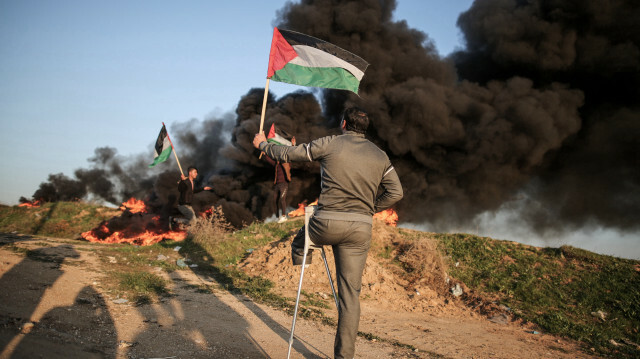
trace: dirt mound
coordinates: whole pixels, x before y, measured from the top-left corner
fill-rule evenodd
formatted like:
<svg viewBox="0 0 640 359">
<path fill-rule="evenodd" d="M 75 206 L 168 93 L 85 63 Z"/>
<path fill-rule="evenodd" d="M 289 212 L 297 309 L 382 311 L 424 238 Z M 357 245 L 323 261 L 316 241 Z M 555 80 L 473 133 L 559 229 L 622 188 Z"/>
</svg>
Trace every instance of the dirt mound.
<svg viewBox="0 0 640 359">
<path fill-rule="evenodd" d="M 380 308 L 401 309 L 408 312 L 449 311 L 454 309 L 451 303 L 456 301 L 448 292 L 451 282 L 446 273 L 444 260 L 437 250 L 437 244 L 432 235 L 428 233 L 394 228 L 376 220 L 373 229 L 372 244 L 364 272 L 361 299 L 363 305 L 372 305 Z M 237 266 L 249 275 L 266 278 L 274 282 L 276 291 L 284 296 L 295 297 L 300 273 L 300 267 L 291 265 L 290 244 L 296 230 L 288 238 L 270 243 L 263 247 L 255 250 Z M 305 271 L 303 291 L 325 300 L 327 304 L 333 305 L 331 291 L 319 250 L 314 250 L 313 262 Z M 325 249 L 330 270 L 335 281 L 333 252 L 327 245 Z"/>
</svg>

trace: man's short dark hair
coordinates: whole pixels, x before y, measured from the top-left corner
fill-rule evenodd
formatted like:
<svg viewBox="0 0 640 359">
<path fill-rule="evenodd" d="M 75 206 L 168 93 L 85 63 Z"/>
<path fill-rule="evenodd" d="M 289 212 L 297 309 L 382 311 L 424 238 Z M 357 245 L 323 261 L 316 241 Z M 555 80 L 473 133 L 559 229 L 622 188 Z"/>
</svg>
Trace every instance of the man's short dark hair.
<svg viewBox="0 0 640 359">
<path fill-rule="evenodd" d="M 352 131 L 359 133 L 365 133 L 369 125 L 369 121 L 368 114 L 363 110 L 357 107 L 352 107 L 345 109 L 342 120 L 346 122 L 345 130 Z"/>
<path fill-rule="evenodd" d="M 194 166 L 189 166 L 187 170 L 188 174 L 191 170 L 194 170 L 198 171 L 196 167 Z"/>
</svg>

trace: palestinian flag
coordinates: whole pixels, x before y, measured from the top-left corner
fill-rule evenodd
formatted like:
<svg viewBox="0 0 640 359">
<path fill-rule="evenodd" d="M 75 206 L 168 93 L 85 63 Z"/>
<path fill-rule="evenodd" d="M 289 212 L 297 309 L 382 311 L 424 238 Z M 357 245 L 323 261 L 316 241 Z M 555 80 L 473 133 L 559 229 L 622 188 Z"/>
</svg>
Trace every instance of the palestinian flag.
<svg viewBox="0 0 640 359">
<path fill-rule="evenodd" d="M 335 45 L 313 37 L 292 31 L 274 29 L 269 59 L 268 76 L 271 80 L 305 86 L 349 90 L 357 94 L 360 83 L 369 64 L 361 58 Z"/>
<path fill-rule="evenodd" d="M 155 148 L 155 155 L 153 163 L 148 166 L 153 167 L 159 163 L 166 161 L 169 157 L 172 151 L 172 147 L 170 142 L 166 128 L 163 123 L 162 128 L 160 132 L 156 141 Z"/>
<path fill-rule="evenodd" d="M 292 146 L 292 143 L 288 140 L 279 134 L 275 131 L 275 124 L 272 124 L 269 133 L 267 137 L 267 142 L 268 142 L 280 145 Z"/>
</svg>

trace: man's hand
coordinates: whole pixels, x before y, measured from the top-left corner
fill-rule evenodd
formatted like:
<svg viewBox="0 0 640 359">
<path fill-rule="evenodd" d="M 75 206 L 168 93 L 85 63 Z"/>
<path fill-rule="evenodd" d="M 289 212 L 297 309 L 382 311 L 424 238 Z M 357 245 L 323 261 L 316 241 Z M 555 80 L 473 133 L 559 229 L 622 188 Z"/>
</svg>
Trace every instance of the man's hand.
<svg viewBox="0 0 640 359">
<path fill-rule="evenodd" d="M 204 190 L 208 191 L 212 190 L 212 187 L 208 186 L 206 186 L 205 185 Z"/>
<path fill-rule="evenodd" d="M 186 180 L 188 178 L 182 174 L 181 177 L 182 180 Z"/>
<path fill-rule="evenodd" d="M 259 149 L 260 143 L 264 142 L 266 141 L 266 137 L 264 134 L 264 132 L 260 132 L 256 134 L 253 140 L 253 144 L 256 149 Z"/>
</svg>

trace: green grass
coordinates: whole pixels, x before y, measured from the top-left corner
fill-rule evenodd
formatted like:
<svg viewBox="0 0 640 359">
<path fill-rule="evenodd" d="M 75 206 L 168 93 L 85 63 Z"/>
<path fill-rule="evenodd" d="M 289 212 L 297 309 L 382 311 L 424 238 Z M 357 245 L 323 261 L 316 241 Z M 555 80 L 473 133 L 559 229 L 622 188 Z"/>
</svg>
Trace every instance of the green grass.
<svg viewBox="0 0 640 359">
<path fill-rule="evenodd" d="M 56 202 L 54 203 L 46 203 L 39 207 L 24 207 L 0 205 L 0 232 L 11 232 L 16 231 L 23 234 L 32 234 L 64 238 L 78 238 L 81 233 L 97 226 L 102 221 L 110 218 L 120 211 L 100 206 L 79 202 Z"/>
<path fill-rule="evenodd" d="M 151 302 L 153 297 L 167 294 L 166 282 L 164 279 L 157 275 L 145 272 L 117 272 L 113 274 L 118 278 L 118 284 L 120 289 L 128 294 L 127 296 L 134 299 L 132 300 L 137 304 L 146 304 Z"/>
<path fill-rule="evenodd" d="M 610 343 L 611 338 L 618 343 L 629 340 L 635 343 L 640 343 L 640 275 L 637 269 L 640 262 L 596 254 L 568 246 L 540 249 L 511 242 L 462 234 L 448 235 L 442 234 L 437 236 L 440 241 L 442 251 L 450 257 L 450 275 L 463 282 L 475 291 L 493 297 L 497 296 L 501 304 L 508 306 L 519 318 L 538 324 L 544 331 L 582 341 L 602 354 L 629 356 L 640 356 L 640 351 L 629 345 L 615 346 Z M 604 321 L 590 313 L 599 311 L 609 313 Z"/>
<path fill-rule="evenodd" d="M 312 306 L 324 309 L 328 309 L 332 308 L 326 303 L 326 300 L 317 298 L 317 295 L 310 293 L 305 292 L 307 291 L 302 290 L 301 292 L 301 296 L 304 296 L 305 299 L 301 299 L 300 303 L 304 304 L 305 305 Z M 331 300 L 333 300 L 333 297 L 331 297 Z"/>
<path fill-rule="evenodd" d="M 192 253 L 194 250 L 208 253 L 215 264 L 219 266 L 232 265 L 236 264 L 249 254 L 249 251 L 259 248 L 271 242 L 287 238 L 302 226 L 302 220 L 296 221 L 289 221 L 284 224 L 270 223 L 265 224 L 256 222 L 238 231 L 226 235 L 220 240 L 212 240 L 211 238 L 199 241 L 196 239 L 187 242 L 184 251 Z M 193 245 L 197 246 L 202 248 L 195 249 Z"/>
</svg>

